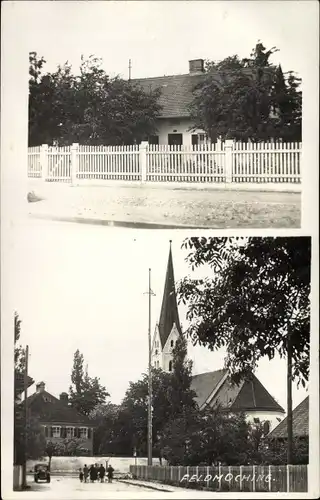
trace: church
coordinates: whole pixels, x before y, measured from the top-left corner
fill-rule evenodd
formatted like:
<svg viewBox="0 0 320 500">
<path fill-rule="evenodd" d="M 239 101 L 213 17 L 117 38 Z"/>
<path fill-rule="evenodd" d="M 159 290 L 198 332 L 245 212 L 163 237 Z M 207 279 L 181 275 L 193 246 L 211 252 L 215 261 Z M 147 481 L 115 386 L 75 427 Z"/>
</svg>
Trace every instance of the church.
<svg viewBox="0 0 320 500">
<path fill-rule="evenodd" d="M 217 370 L 192 376 L 192 383 L 191 387 L 196 393 L 196 400 L 200 409 L 208 406 L 212 408 L 219 404 L 226 411 L 234 413 L 239 412 L 244 412 L 248 420 L 255 423 L 263 423 L 267 433 L 277 426 L 284 417 L 285 411 L 269 393 L 255 375 L 251 380 L 244 380 L 238 385 L 231 384 L 226 369 L 222 368 Z M 170 372 L 173 368 L 173 358 L 172 351 L 177 340 L 183 334 L 180 322 L 175 286 L 171 241 L 169 254 L 159 321 L 156 326 L 152 342 L 151 360 L 154 367 Z"/>
</svg>

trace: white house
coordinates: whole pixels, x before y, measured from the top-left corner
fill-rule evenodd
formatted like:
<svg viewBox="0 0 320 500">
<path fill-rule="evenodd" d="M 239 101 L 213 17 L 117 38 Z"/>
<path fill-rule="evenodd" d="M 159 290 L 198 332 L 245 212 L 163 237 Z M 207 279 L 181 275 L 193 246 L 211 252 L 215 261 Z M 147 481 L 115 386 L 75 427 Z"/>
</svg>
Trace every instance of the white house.
<svg viewBox="0 0 320 500">
<path fill-rule="evenodd" d="M 205 143 L 207 139 L 204 131 L 200 130 L 191 131 L 190 128 L 193 126 L 188 109 L 193 97 L 192 93 L 195 86 L 203 80 L 205 74 L 204 69 L 204 59 L 189 60 L 189 73 L 180 75 L 176 75 L 136 79 L 132 79 L 131 83 L 140 87 L 146 92 L 160 88 L 161 94 L 159 101 L 162 108 L 161 115 L 158 121 L 157 126 L 158 131 L 156 135 L 149 138 L 149 143 L 158 145 L 196 145 Z"/>
<path fill-rule="evenodd" d="M 285 411 L 275 400 L 257 378 L 253 375 L 252 380 L 244 380 L 238 385 L 231 384 L 226 368 L 200 374 L 193 376 L 191 388 L 195 391 L 199 408 L 220 406 L 223 410 L 234 413 L 242 412 L 246 414 L 248 421 L 266 424 L 266 433 L 275 428 L 284 417 Z M 175 287 L 173 263 L 171 245 L 170 246 L 163 296 L 159 322 L 156 326 L 152 342 L 152 365 L 157 368 L 161 368 L 168 372 L 172 371 L 172 365 L 173 357 L 172 350 L 178 338 L 182 335 L 182 331 L 179 316 Z"/>
</svg>

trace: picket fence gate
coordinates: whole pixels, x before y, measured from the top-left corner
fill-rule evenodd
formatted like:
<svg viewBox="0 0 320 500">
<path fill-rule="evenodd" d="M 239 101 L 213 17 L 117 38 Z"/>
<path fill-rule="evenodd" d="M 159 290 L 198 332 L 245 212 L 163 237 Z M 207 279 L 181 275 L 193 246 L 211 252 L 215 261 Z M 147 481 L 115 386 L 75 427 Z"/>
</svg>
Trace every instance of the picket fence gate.
<svg viewBox="0 0 320 500">
<path fill-rule="evenodd" d="M 66 182 L 74 185 L 83 184 L 83 181 L 94 181 L 119 180 L 123 181 L 222 184 L 242 183 L 257 184 L 299 184 L 301 180 L 301 143 L 238 143 L 234 141 L 228 140 L 224 143 L 196 146 L 154 146 L 144 142 L 139 145 L 125 146 L 86 146 L 75 144 L 63 147 L 54 147 L 45 145 L 28 148 L 28 177 L 41 179 L 47 182 Z"/>
<path fill-rule="evenodd" d="M 164 466 L 130 465 L 130 472 L 134 478 L 147 481 L 154 481 L 188 488 L 203 489 L 215 491 L 244 492 L 289 492 L 291 493 L 308 491 L 308 465 L 265 465 L 260 466 L 256 465 L 246 466 Z"/>
</svg>

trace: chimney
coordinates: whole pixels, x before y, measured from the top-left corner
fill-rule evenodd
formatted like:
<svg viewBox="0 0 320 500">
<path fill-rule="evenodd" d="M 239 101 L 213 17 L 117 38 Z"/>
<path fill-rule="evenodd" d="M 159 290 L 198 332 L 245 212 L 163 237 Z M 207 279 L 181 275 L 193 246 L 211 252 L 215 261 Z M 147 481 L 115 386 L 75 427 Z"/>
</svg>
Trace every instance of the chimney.
<svg viewBox="0 0 320 500">
<path fill-rule="evenodd" d="M 45 391 L 45 383 L 42 381 L 36 384 L 36 393 L 41 393 Z"/>
<path fill-rule="evenodd" d="M 204 73 L 204 60 L 202 59 L 197 59 L 193 60 L 189 60 L 189 73 L 191 74 L 195 74 Z"/>
<path fill-rule="evenodd" d="M 60 395 L 60 401 L 67 405 L 68 405 L 68 394 L 66 392 L 62 392 Z"/>
</svg>

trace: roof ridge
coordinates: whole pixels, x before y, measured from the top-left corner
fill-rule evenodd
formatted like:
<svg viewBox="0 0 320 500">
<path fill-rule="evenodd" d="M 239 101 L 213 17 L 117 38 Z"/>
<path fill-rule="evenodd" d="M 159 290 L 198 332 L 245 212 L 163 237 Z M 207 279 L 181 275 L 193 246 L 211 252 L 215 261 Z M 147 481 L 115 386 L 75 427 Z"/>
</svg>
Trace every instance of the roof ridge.
<svg viewBox="0 0 320 500">
<path fill-rule="evenodd" d="M 143 80 L 163 78 L 169 78 L 183 76 L 188 76 L 192 77 L 201 75 L 205 75 L 208 73 L 202 73 L 198 72 L 200 73 L 190 73 L 174 74 L 170 75 L 154 76 L 145 77 L 135 78 L 130 79 L 130 82 L 134 82 L 136 80 Z"/>
</svg>

